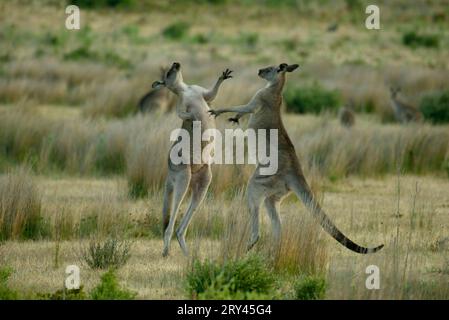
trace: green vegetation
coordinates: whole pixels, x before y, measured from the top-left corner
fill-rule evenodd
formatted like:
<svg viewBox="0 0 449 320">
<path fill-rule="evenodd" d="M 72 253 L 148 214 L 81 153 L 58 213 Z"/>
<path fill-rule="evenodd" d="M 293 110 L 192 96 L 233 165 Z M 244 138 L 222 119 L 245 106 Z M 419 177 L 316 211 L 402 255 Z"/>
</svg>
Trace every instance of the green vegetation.
<svg viewBox="0 0 449 320">
<path fill-rule="evenodd" d="M 60 289 L 53 293 L 38 293 L 36 298 L 47 300 L 84 300 L 88 299 L 97 300 L 131 300 L 135 298 L 137 294 L 134 292 L 120 286 L 117 277 L 115 269 L 110 269 L 101 276 L 100 283 L 88 293 L 85 292 L 83 285 L 78 289 Z"/>
<path fill-rule="evenodd" d="M 66 289 L 66 288 L 55 291 L 57 292 L 51 293 L 41 293 L 37 294 L 38 299 L 49 300 L 84 300 L 87 298 L 87 294 L 84 291 L 84 287 L 82 286 L 81 285 L 79 289 Z"/>
<path fill-rule="evenodd" d="M 125 288 L 120 287 L 117 278 L 115 270 L 111 269 L 102 275 L 101 280 L 99 285 L 93 289 L 90 293 L 90 298 L 94 300 L 131 300 L 135 298 L 137 294 L 134 292 Z"/>
<path fill-rule="evenodd" d="M 64 55 L 64 59 L 69 61 L 88 60 L 93 61 L 97 61 L 105 64 L 106 65 L 115 66 L 119 68 L 126 69 L 131 68 L 132 64 L 127 60 L 123 58 L 119 55 L 111 51 L 105 51 L 100 54 L 94 51 L 91 51 L 88 46 L 81 46 L 65 54 Z"/>
<path fill-rule="evenodd" d="M 137 175 L 135 176 L 129 176 L 128 181 L 128 192 L 130 197 L 134 199 L 144 198 L 148 195 L 149 187 L 146 180 L 144 175 Z"/>
<path fill-rule="evenodd" d="M 115 8 L 119 7 L 124 8 L 128 8 L 132 7 L 135 3 L 135 0 L 68 0 L 67 3 L 69 4 L 73 4 L 79 6 L 81 9 L 86 8 L 92 9 L 107 8 Z"/>
<path fill-rule="evenodd" d="M 12 273 L 13 272 L 11 268 L 5 267 L 0 267 L 0 300 L 14 300 L 18 299 L 19 296 L 17 292 L 13 290 L 8 287 L 8 280 Z"/>
<path fill-rule="evenodd" d="M 84 261 L 93 269 L 99 269 L 118 268 L 124 265 L 129 259 L 131 254 L 130 253 L 131 246 L 130 242 L 126 241 L 122 241 L 112 237 L 103 242 L 96 240 L 91 240 L 88 248 L 84 250 L 83 255 Z"/>
<path fill-rule="evenodd" d="M 313 300 L 324 299 L 326 290 L 326 283 L 325 278 L 317 276 L 304 276 L 297 279 L 294 284 L 294 298 L 300 300 Z"/>
<path fill-rule="evenodd" d="M 288 111 L 296 113 L 313 113 L 318 114 L 327 110 L 332 111 L 336 111 L 340 105 L 340 97 L 338 92 L 334 90 L 329 90 L 325 89 L 315 82 L 313 85 L 309 86 L 293 87 L 289 87 L 286 91 L 284 96 Z"/>
<path fill-rule="evenodd" d="M 420 105 L 420 110 L 423 114 L 425 119 L 430 121 L 435 124 L 449 123 L 449 90 L 439 92 L 425 95 L 422 99 Z"/>
<path fill-rule="evenodd" d="M 187 292 L 189 297 L 203 299 L 221 299 L 225 298 L 232 299 L 249 299 L 265 297 L 273 293 L 274 285 L 274 277 L 267 266 L 267 262 L 259 256 L 253 255 L 239 260 L 231 261 L 227 261 L 221 264 L 211 261 L 201 262 L 197 260 L 193 262 L 192 267 L 187 276 Z"/>
<path fill-rule="evenodd" d="M 420 34 L 415 31 L 408 31 L 403 34 L 402 39 L 402 43 L 407 46 L 414 48 L 419 47 L 434 48 L 438 48 L 440 44 L 440 39 L 438 35 Z"/>
<path fill-rule="evenodd" d="M 169 25 L 162 30 L 162 35 L 167 38 L 173 40 L 179 40 L 183 38 L 188 34 L 190 26 L 190 24 L 186 22 L 180 21 Z"/>
</svg>

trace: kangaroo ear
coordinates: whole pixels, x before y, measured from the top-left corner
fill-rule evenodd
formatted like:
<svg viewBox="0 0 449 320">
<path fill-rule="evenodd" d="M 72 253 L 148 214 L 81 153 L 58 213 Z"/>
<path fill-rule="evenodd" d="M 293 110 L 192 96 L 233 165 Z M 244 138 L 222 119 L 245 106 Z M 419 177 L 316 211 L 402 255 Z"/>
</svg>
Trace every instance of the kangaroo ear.
<svg viewBox="0 0 449 320">
<path fill-rule="evenodd" d="M 152 87 L 153 89 L 158 88 L 165 85 L 165 82 L 163 81 L 158 80 L 158 81 L 153 82 Z"/>
<path fill-rule="evenodd" d="M 287 71 L 287 69 L 288 65 L 285 63 L 281 63 L 278 68 L 278 72 L 283 72 Z"/>
<path fill-rule="evenodd" d="M 300 66 L 297 64 L 291 64 L 293 65 L 289 65 L 286 67 L 286 71 L 288 72 L 291 72 L 298 68 Z"/>
</svg>

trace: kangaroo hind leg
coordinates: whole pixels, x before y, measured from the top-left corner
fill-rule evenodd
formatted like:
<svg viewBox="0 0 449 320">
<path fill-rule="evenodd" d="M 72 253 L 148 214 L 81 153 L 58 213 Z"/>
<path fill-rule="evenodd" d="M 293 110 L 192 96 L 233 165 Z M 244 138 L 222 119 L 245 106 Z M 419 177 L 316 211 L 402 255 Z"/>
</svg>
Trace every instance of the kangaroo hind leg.
<svg viewBox="0 0 449 320">
<path fill-rule="evenodd" d="M 190 169 L 186 168 L 185 170 L 179 171 L 174 173 L 174 179 L 173 193 L 169 221 L 168 225 L 164 233 L 164 244 L 163 255 L 164 257 L 168 255 L 170 246 L 170 243 L 173 233 L 177 215 L 179 210 L 179 207 L 186 194 L 190 181 L 191 176 Z"/>
<path fill-rule="evenodd" d="M 187 229 L 194 214 L 196 210 L 202 202 L 205 196 L 210 184 L 212 177 L 211 171 L 209 166 L 205 166 L 199 171 L 192 175 L 190 186 L 192 193 L 190 205 L 181 222 L 176 234 L 178 241 L 183 252 L 187 257 L 188 251 L 185 241 L 185 237 Z"/>
</svg>

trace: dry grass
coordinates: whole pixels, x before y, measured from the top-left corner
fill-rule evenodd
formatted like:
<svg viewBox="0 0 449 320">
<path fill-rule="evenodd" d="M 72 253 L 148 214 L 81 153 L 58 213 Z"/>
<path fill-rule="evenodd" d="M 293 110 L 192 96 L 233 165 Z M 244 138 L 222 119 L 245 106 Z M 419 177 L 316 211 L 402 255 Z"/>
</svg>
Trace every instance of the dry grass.
<svg viewBox="0 0 449 320">
<path fill-rule="evenodd" d="M 280 279 L 293 277 L 303 272 L 326 274 L 329 287 L 325 298 L 373 299 L 384 298 L 448 298 L 447 275 L 444 270 L 448 252 L 444 245 L 434 246 L 447 236 L 448 228 L 446 213 L 449 202 L 447 195 L 448 180 L 431 177 L 400 177 L 400 195 L 396 177 L 392 176 L 381 180 L 352 179 L 328 185 L 323 184 L 323 206 L 338 226 L 350 237 L 363 245 L 387 244 L 381 252 L 370 256 L 360 256 L 346 250 L 320 230 L 303 205 L 298 201 L 290 199 L 285 201 L 282 206 L 283 231 L 284 245 L 280 255 L 273 261 Z M 101 210 L 105 222 L 94 234 L 110 234 L 110 223 L 116 226 L 124 225 L 116 219 L 126 217 L 127 221 L 144 221 L 146 214 L 154 217 L 143 228 L 159 228 L 157 220 L 161 210 L 161 194 L 154 195 L 143 201 L 134 202 L 122 197 L 124 181 L 118 183 L 112 180 L 74 179 L 54 180 L 39 178 L 38 185 L 43 191 L 42 211 L 49 216 L 56 216 L 59 212 L 72 216 L 70 221 L 75 225 L 80 217 L 89 213 L 106 189 L 110 190 L 108 205 Z M 89 289 L 98 282 L 99 272 L 90 270 L 84 263 L 80 252 L 89 240 L 79 240 L 77 236 L 70 241 L 42 241 L 24 242 L 6 241 L 0 248 L 1 264 L 12 266 L 15 270 L 10 286 L 23 292 L 50 292 L 61 288 L 65 276 L 63 267 L 69 264 L 80 264 L 82 283 Z M 247 210 L 241 203 L 243 194 L 239 194 L 228 200 L 224 197 L 208 198 L 195 216 L 188 233 L 188 243 L 193 253 L 200 258 L 233 259 L 243 256 L 247 238 Z M 162 240 L 138 236 L 133 242 L 131 259 L 119 272 L 119 278 L 131 289 L 138 291 L 140 298 L 183 298 L 184 294 L 182 285 L 184 270 L 189 263 L 174 240 L 170 257 L 164 260 L 161 255 Z M 372 291 L 365 289 L 365 268 L 372 263 L 380 267 L 381 273 L 381 289 Z M 270 223 L 262 208 L 262 239 L 256 250 L 262 254 L 272 254 Z M 58 267 L 54 263 L 56 250 L 58 250 Z M 106 214 L 115 210 L 121 213 L 117 216 Z M 186 204 L 181 207 L 182 213 L 186 208 Z M 29 263 L 23 264 L 24 258 Z"/>
<path fill-rule="evenodd" d="M 22 112 L 3 112 L 0 122 L 0 145 L 7 159 L 30 164 L 41 172 L 51 172 L 55 169 L 72 174 L 119 174 L 125 172 L 128 178 L 131 195 L 144 195 L 149 191 L 160 188 L 165 178 L 170 132 L 181 124 L 175 115 L 152 114 L 147 116 L 136 116 L 113 121 L 75 119 L 53 119 L 40 115 L 32 110 Z M 307 171 L 317 170 L 321 175 L 334 179 L 352 175 L 370 176 L 395 173 L 398 169 L 407 173 L 444 173 L 449 153 L 449 134 L 446 126 L 432 126 L 427 124 L 403 126 L 397 125 L 383 125 L 364 118 L 359 119 L 357 126 L 349 130 L 340 126 L 336 120 L 328 117 L 286 115 L 285 120 L 287 129 L 296 147 L 297 152 Z M 214 181 L 211 187 L 215 193 L 227 192 L 231 194 L 242 185 L 240 177 L 248 178 L 252 171 L 251 167 L 238 165 L 214 166 Z M 218 124 L 219 129 L 232 128 L 221 119 Z"/>
<path fill-rule="evenodd" d="M 41 215 L 41 196 L 32 177 L 26 169 L 22 168 L 10 172 L 0 178 L 0 240 L 11 239 L 36 239 L 41 235 L 43 222 Z"/>
</svg>

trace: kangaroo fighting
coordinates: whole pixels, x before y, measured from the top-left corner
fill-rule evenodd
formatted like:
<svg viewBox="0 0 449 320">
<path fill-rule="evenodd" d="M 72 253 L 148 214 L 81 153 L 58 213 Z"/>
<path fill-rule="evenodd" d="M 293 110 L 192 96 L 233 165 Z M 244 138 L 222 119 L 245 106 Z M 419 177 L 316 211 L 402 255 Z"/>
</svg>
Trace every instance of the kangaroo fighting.
<svg viewBox="0 0 449 320">
<path fill-rule="evenodd" d="M 166 179 L 163 204 L 163 219 L 164 243 L 163 256 L 168 256 L 170 245 L 179 208 L 188 190 L 191 190 L 191 199 L 189 207 L 183 217 L 179 227 L 176 232 L 177 239 L 184 254 L 188 254 L 185 238 L 186 231 L 194 213 L 203 200 L 208 189 L 212 176 L 210 164 L 205 162 L 197 164 L 174 164 L 169 155 L 168 160 L 168 175 Z M 214 100 L 223 81 L 227 79 L 232 78 L 230 70 L 226 69 L 218 79 L 214 86 L 209 90 L 196 85 L 189 85 L 184 82 L 181 71 L 181 65 L 175 61 L 170 68 L 164 75 L 162 80 L 155 81 L 152 86 L 154 88 L 164 86 L 178 96 L 178 102 L 176 108 L 177 115 L 183 120 L 182 126 L 191 136 L 193 129 L 193 121 L 200 121 L 202 134 L 205 130 L 215 128 L 215 121 L 208 114 L 209 107 L 208 103 Z M 189 149 L 193 150 L 193 146 Z"/>
<path fill-rule="evenodd" d="M 255 171 L 249 181 L 247 187 L 247 197 L 251 222 L 251 234 L 248 249 L 254 246 L 259 238 L 259 208 L 263 200 L 271 221 L 276 242 L 280 244 L 281 230 L 281 223 L 279 213 L 280 204 L 282 199 L 291 192 L 295 193 L 304 203 L 325 230 L 334 238 L 348 249 L 361 254 L 373 253 L 380 250 L 383 245 L 372 248 L 366 248 L 355 243 L 343 234 L 328 217 L 314 197 L 312 192 L 305 178 L 294 147 L 284 126 L 281 116 L 282 93 L 286 79 L 286 72 L 291 72 L 298 68 L 297 64 L 290 65 L 283 63 L 278 66 L 272 66 L 258 70 L 259 76 L 268 82 L 266 86 L 258 91 L 247 104 L 231 108 L 209 110 L 209 114 L 216 116 L 226 112 L 235 112 L 235 116 L 228 120 L 237 124 L 240 118 L 247 114 L 251 114 L 247 127 L 255 130 L 262 129 L 278 129 L 278 171 L 272 175 L 261 175 L 260 170 L 265 166 L 258 163 Z M 266 145 L 270 144 L 268 140 Z"/>
</svg>

